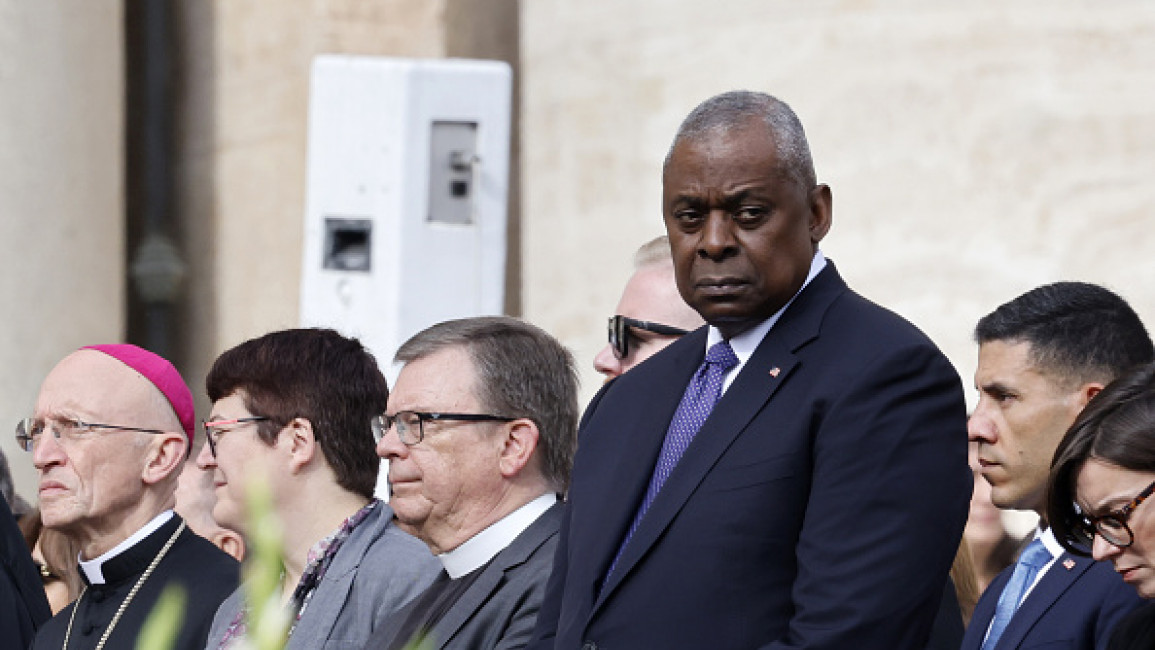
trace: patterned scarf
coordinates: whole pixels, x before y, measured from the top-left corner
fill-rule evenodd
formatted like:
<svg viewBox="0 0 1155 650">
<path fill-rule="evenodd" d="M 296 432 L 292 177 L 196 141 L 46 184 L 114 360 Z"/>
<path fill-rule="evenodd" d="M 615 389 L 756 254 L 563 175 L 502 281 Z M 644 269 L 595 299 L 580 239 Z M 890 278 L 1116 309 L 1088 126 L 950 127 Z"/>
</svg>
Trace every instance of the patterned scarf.
<svg viewBox="0 0 1155 650">
<path fill-rule="evenodd" d="M 294 613 L 292 624 L 287 635 L 291 637 L 309 604 L 311 599 L 338 551 L 353 531 L 381 501 L 374 499 L 367 505 L 346 519 L 333 533 L 319 541 L 308 551 L 306 566 L 289 602 L 289 607 Z M 245 636 L 250 605 L 246 603 L 238 612 L 227 629 L 218 649 L 223 650 L 230 647 L 236 640 Z"/>
</svg>

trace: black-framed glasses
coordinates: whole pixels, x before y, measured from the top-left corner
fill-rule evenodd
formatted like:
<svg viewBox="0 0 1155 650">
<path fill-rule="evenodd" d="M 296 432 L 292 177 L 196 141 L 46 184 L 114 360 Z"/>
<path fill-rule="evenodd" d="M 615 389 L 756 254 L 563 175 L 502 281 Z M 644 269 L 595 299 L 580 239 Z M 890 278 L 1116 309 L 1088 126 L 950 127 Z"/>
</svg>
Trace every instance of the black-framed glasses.
<svg viewBox="0 0 1155 650">
<path fill-rule="evenodd" d="M 85 422 L 77 419 L 53 419 L 48 421 L 31 418 L 24 418 L 17 423 L 16 430 L 16 440 L 20 448 L 27 452 L 33 451 L 47 427 L 57 441 L 65 440 L 71 442 L 97 430 L 128 431 L 155 434 L 167 433 L 163 430 L 116 425 Z"/>
<path fill-rule="evenodd" d="M 231 430 L 224 428 L 246 423 L 264 421 L 268 420 L 271 418 L 260 416 L 247 417 L 218 420 L 202 420 L 201 423 L 204 434 L 213 458 L 217 458 L 217 444 L 221 435 Z"/>
<path fill-rule="evenodd" d="M 629 356 L 629 343 L 632 335 L 630 329 L 638 329 L 666 336 L 681 336 L 690 333 L 686 330 L 665 324 L 635 319 L 620 315 L 613 315 L 608 320 L 608 338 L 615 355 L 619 359 L 623 359 Z"/>
<path fill-rule="evenodd" d="M 1130 502 L 1118 509 L 1100 516 L 1092 516 L 1084 514 L 1084 532 L 1090 541 L 1096 532 L 1107 542 L 1119 548 L 1126 548 L 1132 545 L 1134 541 L 1134 535 L 1127 522 L 1135 509 L 1155 492 L 1155 482 L 1152 482 Z"/>
<path fill-rule="evenodd" d="M 443 413 L 408 411 L 400 411 L 393 415 L 383 414 L 374 418 L 371 424 L 375 442 L 379 443 L 390 428 L 396 427 L 399 438 L 405 446 L 412 446 L 421 442 L 424 437 L 423 424 L 427 421 L 502 422 L 511 422 L 519 418 L 514 417 L 484 414 Z"/>
</svg>

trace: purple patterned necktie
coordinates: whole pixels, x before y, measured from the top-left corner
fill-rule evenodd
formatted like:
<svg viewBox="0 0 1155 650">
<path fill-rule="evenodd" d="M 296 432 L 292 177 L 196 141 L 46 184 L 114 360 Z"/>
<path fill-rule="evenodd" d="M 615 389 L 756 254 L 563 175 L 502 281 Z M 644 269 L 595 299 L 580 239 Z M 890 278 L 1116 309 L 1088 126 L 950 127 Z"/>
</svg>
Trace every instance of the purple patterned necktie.
<svg viewBox="0 0 1155 650">
<path fill-rule="evenodd" d="M 625 548 L 637 529 L 640 522 L 685 451 L 711 412 L 720 397 L 724 378 L 727 372 L 738 364 L 739 360 L 726 340 L 710 346 L 702 364 L 687 387 L 668 429 L 646 493 L 635 517 L 606 575 L 612 574 Z"/>
</svg>

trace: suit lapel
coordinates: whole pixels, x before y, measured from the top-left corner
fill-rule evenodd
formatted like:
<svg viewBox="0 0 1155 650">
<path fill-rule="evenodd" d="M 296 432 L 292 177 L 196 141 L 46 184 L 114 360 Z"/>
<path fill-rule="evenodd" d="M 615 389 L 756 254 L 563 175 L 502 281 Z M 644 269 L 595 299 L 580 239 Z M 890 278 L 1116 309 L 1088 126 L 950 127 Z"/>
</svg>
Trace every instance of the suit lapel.
<svg viewBox="0 0 1155 650">
<path fill-rule="evenodd" d="M 330 635 L 353 584 L 356 572 L 367 549 L 379 536 L 384 525 L 392 519 L 392 510 L 383 501 L 359 524 L 341 546 L 309 602 L 306 614 L 309 618 L 307 625 L 298 629 L 290 639 L 287 648 L 313 648 L 322 647 Z"/>
<path fill-rule="evenodd" d="M 483 570 L 476 580 L 446 612 L 430 631 L 429 638 L 436 640 L 439 649 L 445 648 L 462 627 L 486 605 L 502 584 L 505 573 L 525 563 L 530 556 L 558 530 L 563 505 L 559 502 L 552 506 L 519 535 L 510 545 L 498 553 Z"/>
<path fill-rule="evenodd" d="M 799 364 L 796 351 L 817 336 L 826 309 L 846 287 L 831 264 L 803 292 L 759 345 L 738 376 L 719 401 L 669 477 L 640 524 L 613 573 L 607 579 L 594 604 L 594 613 L 655 542 L 729 447 L 786 381 Z M 667 427 L 677 406 L 676 402 L 666 415 L 657 444 L 659 449 Z M 642 497 L 640 493 L 630 503 L 636 508 Z M 678 400 L 688 382 L 680 386 Z M 648 483 L 650 472 L 646 471 L 643 479 Z M 705 355 L 703 349 L 696 363 Z M 699 341 L 699 347 L 704 348 L 704 341 Z M 652 470 L 653 460 L 651 456 L 649 466 Z"/>
<path fill-rule="evenodd" d="M 586 476 L 598 477 L 582 486 L 585 510 L 574 510 L 570 530 L 580 536 L 580 541 L 570 542 L 587 550 L 597 561 L 582 564 L 582 568 L 593 572 L 587 578 L 596 591 L 628 530 L 646 490 L 670 421 L 688 383 L 704 357 L 707 329 L 704 327 L 680 340 L 615 382 L 634 382 L 634 395 L 641 395 L 647 408 L 639 408 L 633 402 L 599 415 L 611 424 L 601 424 L 597 433 L 602 439 L 587 441 L 603 451 L 586 456 L 584 460 L 597 463 L 596 467 L 577 468 Z M 609 385 L 608 390 L 621 390 L 626 386 Z M 579 450 L 588 442 L 579 437 Z"/>
<path fill-rule="evenodd" d="M 981 647 L 988 628 L 993 618 L 999 596 L 1009 580 L 1013 566 L 1000 572 L 998 576 L 990 583 L 977 604 L 967 628 L 961 648 L 965 650 L 976 650 Z"/>
<path fill-rule="evenodd" d="M 1095 563 L 1092 559 L 1063 553 L 1055 561 L 1023 601 L 1006 628 L 996 648 L 1002 649 L 1017 648 L 1033 627 L 1064 593 L 1069 588 Z M 1073 566 L 1069 569 L 1065 567 L 1073 562 Z"/>
</svg>

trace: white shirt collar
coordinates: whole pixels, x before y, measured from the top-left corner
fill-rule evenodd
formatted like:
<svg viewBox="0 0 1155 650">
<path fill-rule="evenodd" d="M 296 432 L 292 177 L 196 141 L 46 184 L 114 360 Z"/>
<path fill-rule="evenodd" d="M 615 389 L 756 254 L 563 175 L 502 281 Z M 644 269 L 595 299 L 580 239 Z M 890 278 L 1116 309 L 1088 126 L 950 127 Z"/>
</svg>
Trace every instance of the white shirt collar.
<svg viewBox="0 0 1155 650">
<path fill-rule="evenodd" d="M 103 564 L 136 545 L 169 521 L 174 514 L 172 510 L 165 510 L 159 514 L 130 536 L 110 550 L 91 560 L 84 560 L 78 557 L 79 564 L 90 584 L 104 584 L 105 580 L 102 570 Z"/>
<path fill-rule="evenodd" d="M 551 492 L 540 496 L 526 504 L 494 523 L 454 549 L 438 556 L 450 578 L 456 579 L 466 575 L 483 566 L 501 551 L 510 545 L 514 540 L 519 535 L 552 506 L 557 502 L 557 495 Z"/>
<path fill-rule="evenodd" d="M 1036 530 L 1035 538 L 1040 540 L 1053 558 L 1057 558 L 1066 552 L 1058 542 L 1052 529 L 1049 527 L 1042 531 Z"/>
<path fill-rule="evenodd" d="M 780 309 L 770 317 L 754 327 L 730 339 L 730 345 L 739 361 L 738 365 L 728 372 L 723 386 L 723 390 L 729 387 L 741 369 L 753 354 L 758 346 L 786 310 L 798 296 L 827 265 L 827 261 L 820 249 L 816 250 L 807 276 L 802 286 L 790 300 Z M 707 351 L 713 345 L 725 339 L 717 328 L 709 326 L 706 344 Z"/>
</svg>

